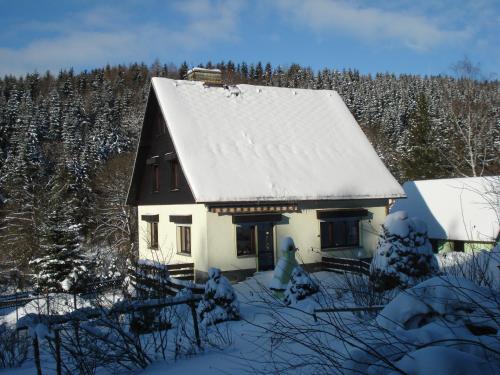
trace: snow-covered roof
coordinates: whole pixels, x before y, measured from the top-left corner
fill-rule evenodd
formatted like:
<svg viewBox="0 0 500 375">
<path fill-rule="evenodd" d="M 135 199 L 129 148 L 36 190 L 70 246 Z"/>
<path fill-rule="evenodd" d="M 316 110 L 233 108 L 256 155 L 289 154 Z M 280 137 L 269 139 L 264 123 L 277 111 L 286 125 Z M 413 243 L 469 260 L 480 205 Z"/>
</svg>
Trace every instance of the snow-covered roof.
<svg viewBox="0 0 500 375">
<path fill-rule="evenodd" d="M 500 212 L 500 176 L 484 177 L 428 180 L 406 182 L 403 186 L 408 199 L 398 200 L 391 209 L 391 213 L 403 209 L 410 216 L 415 216 L 425 221 L 428 226 L 429 237 L 434 238 L 467 241 L 479 241 L 490 242 L 495 240 L 499 232 Z"/>
<path fill-rule="evenodd" d="M 179 81 L 162 78 L 153 78 L 152 84 L 184 172 L 197 202 L 248 201 L 384 198 L 404 196 L 404 191 L 386 168 L 340 97 L 335 91 L 295 89 L 246 85 L 228 87 L 208 87 L 201 82 L 193 81 Z"/>
</svg>

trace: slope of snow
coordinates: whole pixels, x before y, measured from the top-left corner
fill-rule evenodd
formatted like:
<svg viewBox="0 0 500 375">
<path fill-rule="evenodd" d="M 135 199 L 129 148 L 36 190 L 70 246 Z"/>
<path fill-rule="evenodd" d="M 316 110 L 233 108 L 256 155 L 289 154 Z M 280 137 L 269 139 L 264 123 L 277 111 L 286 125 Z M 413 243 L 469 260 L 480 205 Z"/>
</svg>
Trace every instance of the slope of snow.
<svg viewBox="0 0 500 375">
<path fill-rule="evenodd" d="M 391 209 L 391 212 L 402 210 L 406 211 L 409 216 L 415 216 L 426 222 L 428 226 L 428 233 L 430 238 L 470 241 L 494 241 L 499 232 L 500 214 L 500 176 L 488 177 L 444 179 L 405 182 L 403 186 L 408 199 L 398 200 Z"/>
<path fill-rule="evenodd" d="M 228 88 L 218 87 L 205 87 L 202 82 L 178 81 L 162 78 L 153 78 L 152 83 L 183 169 L 197 202 L 236 201 L 330 199 L 397 197 L 405 196 L 403 190 L 378 157 L 375 151 L 340 97 L 335 91 L 294 89 L 243 85 Z"/>
</svg>

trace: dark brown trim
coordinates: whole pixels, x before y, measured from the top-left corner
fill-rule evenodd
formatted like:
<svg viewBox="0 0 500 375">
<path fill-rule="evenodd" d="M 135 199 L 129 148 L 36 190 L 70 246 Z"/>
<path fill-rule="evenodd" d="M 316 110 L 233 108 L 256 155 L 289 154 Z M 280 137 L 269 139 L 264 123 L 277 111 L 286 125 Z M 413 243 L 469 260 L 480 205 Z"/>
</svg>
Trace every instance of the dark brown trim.
<svg viewBox="0 0 500 375">
<path fill-rule="evenodd" d="M 351 217 L 356 218 L 364 217 L 368 215 L 369 211 L 365 209 L 340 209 L 336 210 L 317 210 L 317 219 L 324 220 L 324 219 L 345 218 Z"/>
<path fill-rule="evenodd" d="M 170 215 L 169 217 L 169 221 L 178 224 L 192 224 L 192 215 Z"/>
<path fill-rule="evenodd" d="M 177 153 L 176 155 L 175 151 L 171 151 L 173 152 L 169 152 L 164 155 L 164 160 L 169 161 L 173 160 L 177 160 L 178 159 L 177 157 Z"/>
<path fill-rule="evenodd" d="M 148 158 L 146 161 L 146 165 L 158 165 L 158 163 L 159 157 L 157 156 L 153 156 L 155 157 Z"/>
<path fill-rule="evenodd" d="M 252 215 L 248 214 L 250 215 L 236 215 L 232 216 L 232 220 L 233 224 L 251 223 L 262 222 L 278 222 L 282 221 L 282 215 L 280 214 L 270 214 Z"/>
<path fill-rule="evenodd" d="M 141 218 L 142 221 L 151 222 L 159 222 L 159 215 L 142 215 Z"/>
</svg>

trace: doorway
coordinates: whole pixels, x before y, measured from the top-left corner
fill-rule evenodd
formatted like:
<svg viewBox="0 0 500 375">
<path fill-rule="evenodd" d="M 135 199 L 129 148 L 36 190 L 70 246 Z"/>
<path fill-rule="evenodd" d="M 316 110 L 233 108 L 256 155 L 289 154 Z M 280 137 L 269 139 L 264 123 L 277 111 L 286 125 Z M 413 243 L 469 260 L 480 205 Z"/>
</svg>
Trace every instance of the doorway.
<svg viewBox="0 0 500 375">
<path fill-rule="evenodd" d="M 274 260 L 274 244 L 273 223 L 269 222 L 257 223 L 258 246 L 257 250 L 258 256 L 258 271 L 273 270 L 275 265 Z"/>
</svg>

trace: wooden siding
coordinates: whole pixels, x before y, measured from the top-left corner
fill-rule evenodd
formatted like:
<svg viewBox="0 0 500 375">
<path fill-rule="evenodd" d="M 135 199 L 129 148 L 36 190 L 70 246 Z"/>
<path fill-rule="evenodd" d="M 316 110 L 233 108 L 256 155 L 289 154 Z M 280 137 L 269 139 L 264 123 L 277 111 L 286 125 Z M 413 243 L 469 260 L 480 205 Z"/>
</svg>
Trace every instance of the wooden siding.
<svg viewBox="0 0 500 375">
<path fill-rule="evenodd" d="M 175 148 L 162 114 L 154 91 L 151 88 L 144 119 L 139 146 L 137 152 L 134 170 L 128 197 L 127 204 L 132 205 L 186 204 L 195 202 L 194 198 L 180 163 L 178 167 L 179 171 L 177 189 L 171 190 L 172 183 L 171 162 L 177 161 Z M 152 167 L 157 165 L 158 171 L 159 185 L 157 190 L 155 184 L 155 178 Z"/>
</svg>

